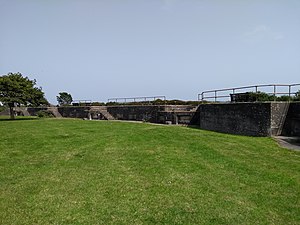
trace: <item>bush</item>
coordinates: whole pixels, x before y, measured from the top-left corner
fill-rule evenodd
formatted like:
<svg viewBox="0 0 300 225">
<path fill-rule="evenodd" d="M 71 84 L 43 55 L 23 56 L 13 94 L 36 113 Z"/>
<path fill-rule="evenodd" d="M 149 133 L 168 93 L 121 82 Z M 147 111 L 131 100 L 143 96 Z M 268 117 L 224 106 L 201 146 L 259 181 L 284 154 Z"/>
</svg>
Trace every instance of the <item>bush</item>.
<svg viewBox="0 0 300 225">
<path fill-rule="evenodd" d="M 5 106 L 0 106 L 0 112 L 4 111 L 6 108 Z"/>
<path fill-rule="evenodd" d="M 91 106 L 105 106 L 105 103 L 103 102 L 93 102 L 92 101 Z"/>
<path fill-rule="evenodd" d="M 295 97 L 292 99 L 295 101 L 300 101 L 300 89 L 297 93 L 296 91 Z"/>
<path fill-rule="evenodd" d="M 293 100 L 293 97 L 290 97 L 286 95 L 284 95 L 279 97 L 278 98 L 277 96 L 276 101 L 289 101 Z"/>
<path fill-rule="evenodd" d="M 37 112 L 37 116 L 40 118 L 51 118 L 55 117 L 52 112 L 45 110 L 41 110 Z"/>
<path fill-rule="evenodd" d="M 274 101 L 276 98 L 277 97 L 271 94 L 268 94 L 264 92 L 260 92 L 254 93 L 255 92 L 250 92 L 250 96 L 257 101 L 259 102 Z"/>
</svg>

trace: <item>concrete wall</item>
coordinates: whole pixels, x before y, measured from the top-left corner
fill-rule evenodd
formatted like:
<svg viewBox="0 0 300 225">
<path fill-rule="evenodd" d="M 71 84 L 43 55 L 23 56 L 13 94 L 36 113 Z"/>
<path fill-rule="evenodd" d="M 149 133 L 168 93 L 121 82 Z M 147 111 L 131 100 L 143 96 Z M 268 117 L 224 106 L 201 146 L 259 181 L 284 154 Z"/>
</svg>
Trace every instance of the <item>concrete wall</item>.
<svg viewBox="0 0 300 225">
<path fill-rule="evenodd" d="M 290 104 L 289 102 L 272 102 L 271 104 L 270 102 L 271 112 L 271 135 L 276 136 L 281 135 L 287 114 Z"/>
<path fill-rule="evenodd" d="M 171 106 L 167 105 L 147 106 L 130 106 L 126 105 L 120 106 L 107 106 L 63 107 L 58 108 L 59 114 L 64 117 L 79 118 L 87 118 L 92 114 L 94 119 L 101 119 L 111 117 L 110 119 L 145 121 L 156 123 L 169 123 L 176 124 L 197 125 L 203 129 L 227 133 L 254 136 L 288 135 L 289 136 L 300 136 L 300 103 L 272 102 L 266 103 L 239 103 L 217 104 L 202 104 L 197 107 L 193 106 Z M 43 108 L 26 108 L 30 115 L 36 115 L 39 110 L 51 110 L 45 107 Z M 103 117 L 95 115 L 102 112 Z M 108 115 L 103 114 L 108 113 Z"/>
<path fill-rule="evenodd" d="M 9 108 L 8 108 L 4 109 L 4 110 L 0 112 L 0 116 L 6 116 L 10 115 L 10 113 Z"/>
<path fill-rule="evenodd" d="M 156 123 L 158 122 L 158 116 L 159 118 L 158 112 L 162 110 L 163 110 L 163 106 L 129 106 L 123 105 L 125 106 L 109 106 L 108 105 L 107 110 L 115 119 L 120 120 L 129 120 L 142 121 L 146 121 Z"/>
<path fill-rule="evenodd" d="M 77 118 L 87 118 L 88 116 L 88 112 L 90 109 L 90 107 L 58 107 L 57 109 L 59 113 L 60 113 L 62 117 Z M 55 107 L 29 107 L 23 109 L 27 109 L 27 110 L 31 116 L 37 116 L 37 113 L 42 110 L 49 111 Z"/>
<path fill-rule="evenodd" d="M 200 105 L 197 111 L 199 111 L 199 120 L 200 128 L 207 130 L 217 131 L 225 133 L 255 136 L 270 136 L 277 135 L 296 136 L 300 136 L 300 103 L 292 102 L 293 103 L 283 102 L 268 102 L 266 103 L 241 103 L 219 104 L 207 104 Z"/>
<path fill-rule="evenodd" d="M 191 120 L 194 116 L 196 108 L 195 106 L 174 105 L 145 105 L 137 106 L 122 105 L 118 106 L 84 106 L 58 107 L 58 111 L 62 117 L 77 118 L 89 118 L 89 112 L 93 119 L 104 118 L 95 114 L 107 112 L 113 117 L 111 119 L 122 120 L 145 121 L 155 123 L 164 123 L 168 122 L 174 124 L 183 124 L 190 125 Z M 38 111 L 43 110 L 47 110 L 47 107 L 38 107 L 34 108 L 23 108 L 22 110 L 26 109 L 31 116 L 36 116 Z"/>
<path fill-rule="evenodd" d="M 194 115 L 195 111 L 197 107 L 188 105 L 157 105 L 155 106 L 107 106 L 107 110 L 115 119 L 122 120 L 129 120 L 146 121 L 156 123 L 166 123 L 166 122 L 174 124 L 184 124 L 188 125 Z"/>
<path fill-rule="evenodd" d="M 91 107 L 89 106 L 75 106 L 70 107 L 58 107 L 58 110 L 60 114 L 64 117 L 75 118 L 88 118 L 89 111 Z"/>
<path fill-rule="evenodd" d="M 253 136 L 271 136 L 271 110 L 270 103 L 232 103 L 230 104 L 204 104 L 199 106 L 200 116 L 200 128 L 207 130 L 209 130 L 233 134 L 237 134 Z"/>
<path fill-rule="evenodd" d="M 285 121 L 282 132 L 282 135 L 291 136 L 296 136 L 300 137 L 300 102 L 290 103 L 289 107 Z"/>
</svg>

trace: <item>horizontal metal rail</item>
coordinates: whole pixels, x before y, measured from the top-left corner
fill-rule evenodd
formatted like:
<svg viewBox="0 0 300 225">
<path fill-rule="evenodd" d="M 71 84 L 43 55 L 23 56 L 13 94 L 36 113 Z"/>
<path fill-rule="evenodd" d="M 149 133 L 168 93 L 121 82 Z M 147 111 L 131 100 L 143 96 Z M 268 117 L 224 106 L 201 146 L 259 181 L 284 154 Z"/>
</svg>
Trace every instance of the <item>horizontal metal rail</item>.
<svg viewBox="0 0 300 225">
<path fill-rule="evenodd" d="M 108 102 L 125 103 L 140 102 L 145 102 L 149 101 L 147 102 L 154 101 L 160 99 L 164 101 L 166 101 L 166 97 L 164 96 L 151 96 L 149 97 L 130 97 L 114 98 L 110 98 L 109 97 Z"/>
<path fill-rule="evenodd" d="M 263 92 L 270 95 L 277 96 L 282 95 L 286 95 L 290 97 L 296 94 L 298 92 L 294 92 L 293 93 L 292 88 L 298 85 L 300 89 L 300 83 L 298 84 L 276 84 L 256 85 L 239 87 L 231 88 L 219 89 L 215 90 L 205 91 L 200 94 L 198 94 L 198 101 L 204 101 L 210 99 L 214 99 L 215 103 L 216 102 L 221 98 L 230 98 L 231 94 L 237 94 L 241 93 L 242 94 L 241 90 L 245 90 L 248 89 L 247 93 L 248 92 L 252 92 L 256 93 L 260 92 L 262 88 L 272 88 L 273 92 Z M 282 91 L 278 92 L 277 93 L 278 88 L 284 88 L 288 90 L 283 92 Z M 224 92 L 232 92 L 228 94 L 224 94 Z M 273 99 L 276 100 L 276 98 Z"/>
<path fill-rule="evenodd" d="M 73 99 L 72 104 L 91 104 L 92 102 L 92 100 L 74 100 Z"/>
</svg>

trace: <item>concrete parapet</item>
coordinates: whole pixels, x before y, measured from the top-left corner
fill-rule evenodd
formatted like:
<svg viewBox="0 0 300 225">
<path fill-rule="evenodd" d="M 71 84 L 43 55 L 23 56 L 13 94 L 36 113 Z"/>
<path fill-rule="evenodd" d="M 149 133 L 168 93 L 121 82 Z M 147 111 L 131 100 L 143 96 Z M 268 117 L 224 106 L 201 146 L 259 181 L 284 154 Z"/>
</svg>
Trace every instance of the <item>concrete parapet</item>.
<svg viewBox="0 0 300 225">
<path fill-rule="evenodd" d="M 54 112 L 55 116 L 75 118 L 86 118 L 112 120 L 126 120 L 145 121 L 155 123 L 159 123 L 196 125 L 203 129 L 227 133 L 254 136 L 268 136 L 277 135 L 300 136 L 300 102 L 294 102 L 290 103 L 284 102 L 266 102 L 262 103 L 257 102 L 253 103 L 238 103 L 216 104 L 202 104 L 196 107 L 190 105 L 186 106 L 166 105 L 133 105 L 103 106 L 84 106 L 54 107 L 22 108 L 22 112 L 33 116 L 37 115 L 38 111 L 43 110 Z"/>
<path fill-rule="evenodd" d="M 253 136 L 271 136 L 271 122 L 270 118 L 271 112 L 270 103 L 231 103 L 229 104 L 203 104 L 199 106 L 200 118 L 200 128 L 207 130 L 209 130 L 233 134 L 237 134 Z"/>
</svg>

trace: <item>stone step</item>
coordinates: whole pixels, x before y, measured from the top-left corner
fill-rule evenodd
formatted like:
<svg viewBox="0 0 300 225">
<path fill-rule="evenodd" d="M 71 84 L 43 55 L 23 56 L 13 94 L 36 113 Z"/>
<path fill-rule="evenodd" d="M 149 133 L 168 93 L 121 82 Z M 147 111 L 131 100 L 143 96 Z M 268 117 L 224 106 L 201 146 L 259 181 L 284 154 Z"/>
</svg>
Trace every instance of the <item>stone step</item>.
<svg viewBox="0 0 300 225">
<path fill-rule="evenodd" d="M 115 118 L 107 111 L 107 107 L 105 106 L 92 106 L 90 110 L 90 113 L 94 112 L 101 113 L 106 120 L 115 120 Z"/>
<path fill-rule="evenodd" d="M 109 112 L 102 110 L 100 110 L 100 113 L 108 120 L 115 120 L 115 119 Z"/>
<path fill-rule="evenodd" d="M 62 116 L 59 112 L 57 107 L 48 107 L 48 109 L 47 110 L 53 113 L 54 116 L 60 118 L 58 117 L 62 117 Z"/>
</svg>

